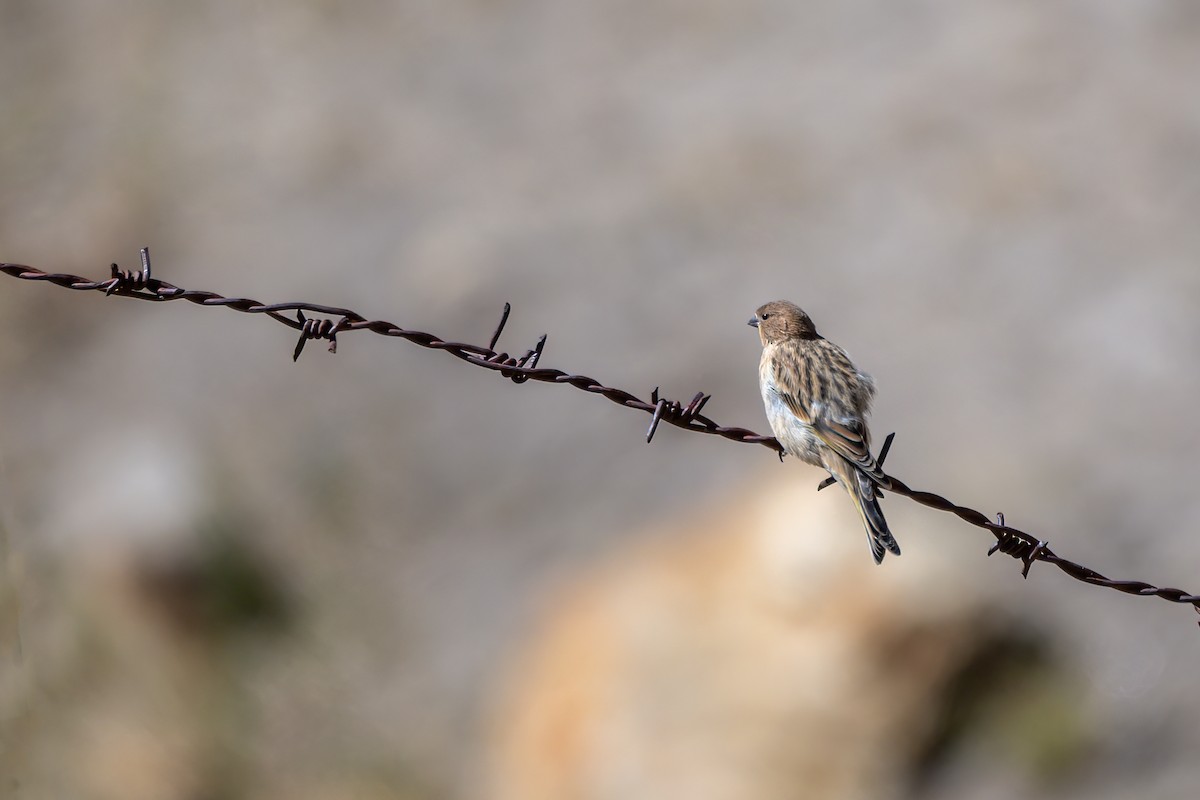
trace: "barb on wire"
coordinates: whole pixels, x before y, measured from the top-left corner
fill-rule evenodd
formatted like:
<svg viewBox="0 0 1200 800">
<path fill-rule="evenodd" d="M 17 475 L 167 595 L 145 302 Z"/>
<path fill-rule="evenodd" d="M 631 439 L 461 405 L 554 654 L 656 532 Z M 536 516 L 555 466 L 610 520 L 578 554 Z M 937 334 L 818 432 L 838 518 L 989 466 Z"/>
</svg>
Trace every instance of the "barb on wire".
<svg viewBox="0 0 1200 800">
<path fill-rule="evenodd" d="M 876 464 L 881 470 L 882 468 L 893 442 L 896 434 L 894 432 L 888 434 L 881 448 L 878 456 L 876 460 Z M 837 480 L 831 475 L 821 481 L 816 490 L 820 491 L 834 484 Z M 876 494 L 880 497 L 884 496 L 882 491 L 877 489 Z"/>
<path fill-rule="evenodd" d="M 651 442 L 661 419 L 666 418 L 676 424 L 689 421 L 696 418 L 711 396 L 701 392 L 697 393 L 685 408 L 678 401 L 672 401 L 659 397 L 659 387 L 655 387 L 651 394 L 651 402 L 654 406 L 651 422 L 646 437 L 647 444 Z"/>
<path fill-rule="evenodd" d="M 726 439 L 771 448 L 782 460 L 783 449 L 775 437 L 762 435 L 746 428 L 722 426 L 701 413 L 710 396 L 700 391 L 686 404 L 660 397 L 657 386 L 647 401 L 619 388 L 606 386 L 591 377 L 538 366 L 546 344 L 546 334 L 519 358 L 495 350 L 512 309 L 506 302 L 499 323 L 486 347 L 441 339 L 433 334 L 406 329 L 384 320 L 371 320 L 349 309 L 302 302 L 266 304 L 248 298 L 231 298 L 207 291 L 186 290 L 152 276 L 148 248 L 141 249 L 141 272 L 125 272 L 113 263 L 109 280 L 93 281 L 68 273 L 49 273 L 24 265 L 0 263 L 0 272 L 20 280 L 45 282 L 78 291 L 100 291 L 105 294 L 158 302 L 182 300 L 198 305 L 225 307 L 243 313 L 265 315 L 301 334 L 292 354 L 297 359 L 310 339 L 330 340 L 329 352 L 336 352 L 337 334 L 365 330 L 381 335 L 403 339 L 426 348 L 443 351 L 476 366 L 492 370 L 517 384 L 529 381 L 563 384 L 604 397 L 611 402 L 652 415 L 646 442 L 652 441 L 661 421 L 688 431 L 719 436 Z M 1033 562 L 1049 562 L 1074 580 L 1139 596 L 1155 596 L 1174 603 L 1189 604 L 1200 614 L 1200 596 L 1177 588 L 1157 587 L 1141 581 L 1117 580 L 1055 554 L 1046 542 L 1007 524 L 1003 514 L 997 514 L 995 522 L 981 512 L 954 503 L 935 493 L 915 490 L 890 474 L 881 487 L 929 508 L 954 515 L 968 524 L 988 531 L 997 539 L 987 555 L 999 552 L 1023 562 L 1022 576 L 1027 578 Z M 895 434 L 887 436 L 876 463 L 882 468 Z M 831 482 L 827 479 L 817 489 L 823 489 Z M 305 311 L 321 318 L 305 317 Z M 294 319 L 285 312 L 296 312 Z"/>
<path fill-rule="evenodd" d="M 107 297 L 118 289 L 135 290 L 145 288 L 151 276 L 151 268 L 148 248 L 141 248 L 140 253 L 142 268 L 141 272 L 122 271 L 116 262 L 111 264 L 111 279 L 105 293 Z"/>
<path fill-rule="evenodd" d="M 293 352 L 293 361 L 297 361 L 308 340 L 319 339 L 326 339 L 330 341 L 328 352 L 337 353 L 337 334 L 347 322 L 347 318 L 343 317 L 335 323 L 332 319 L 309 319 L 304 316 L 303 309 L 298 309 L 297 314 L 297 321 L 300 325 L 300 336 Z"/>
</svg>

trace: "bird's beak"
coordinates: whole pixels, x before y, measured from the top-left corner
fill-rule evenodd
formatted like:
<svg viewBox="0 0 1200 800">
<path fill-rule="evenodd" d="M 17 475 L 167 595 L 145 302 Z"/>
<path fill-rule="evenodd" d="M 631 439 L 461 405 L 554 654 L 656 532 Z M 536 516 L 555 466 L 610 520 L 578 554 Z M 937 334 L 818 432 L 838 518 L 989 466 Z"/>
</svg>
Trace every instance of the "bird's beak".
<svg viewBox="0 0 1200 800">
<path fill-rule="evenodd" d="M 759 325 L 759 321 L 757 317 L 753 317 L 748 321 L 747 325 L 757 328 Z"/>
</svg>

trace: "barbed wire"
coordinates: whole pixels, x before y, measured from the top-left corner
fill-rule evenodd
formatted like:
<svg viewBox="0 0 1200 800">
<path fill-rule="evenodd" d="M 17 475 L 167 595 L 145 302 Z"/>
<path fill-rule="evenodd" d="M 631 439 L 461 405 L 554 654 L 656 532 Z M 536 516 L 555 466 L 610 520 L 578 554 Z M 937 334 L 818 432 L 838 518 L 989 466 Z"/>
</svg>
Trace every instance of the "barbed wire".
<svg viewBox="0 0 1200 800">
<path fill-rule="evenodd" d="M 226 297 L 213 292 L 184 289 L 152 276 L 148 247 L 141 249 L 141 271 L 125 271 L 112 263 L 110 278 L 98 282 L 68 273 L 50 273 L 25 265 L 0 263 L 0 272 L 20 280 L 45 282 L 77 291 L 99 291 L 107 295 L 159 302 L 182 300 L 198 305 L 224 307 L 243 313 L 264 315 L 300 333 L 292 355 L 297 360 L 310 340 L 329 340 L 329 352 L 336 352 L 338 335 L 361 330 L 402 339 L 426 348 L 444 351 L 466 362 L 493 371 L 518 384 L 530 381 L 566 384 L 652 416 L 645 438 L 651 442 L 661 421 L 688 431 L 719 436 L 728 440 L 769 447 L 783 459 L 783 449 L 775 437 L 762 435 L 743 427 L 722 426 L 701 413 L 711 396 L 699 391 L 687 404 L 661 397 L 656 386 L 647 401 L 625 390 L 604 385 L 591 377 L 539 366 L 548 337 L 544 335 L 519 357 L 496 349 L 512 309 L 507 302 L 487 347 L 446 340 L 429 333 L 406 329 L 385 320 L 372 320 L 350 309 L 305 302 L 265 304 L 253 299 Z M 1007 524 L 1001 512 L 994 521 L 982 512 L 956 504 L 933 492 L 915 490 L 894 476 L 888 475 L 886 489 L 929 508 L 954 515 L 969 524 L 990 532 L 996 540 L 987 555 L 999 552 L 1023 562 L 1022 577 L 1027 577 L 1034 561 L 1050 563 L 1075 580 L 1139 596 L 1155 596 L 1174 603 L 1190 604 L 1200 613 L 1200 596 L 1180 589 L 1156 586 L 1140 581 L 1111 579 L 1092 569 L 1055 554 L 1045 541 Z M 895 434 L 888 435 L 877 462 L 882 466 Z M 322 317 L 309 318 L 304 312 Z M 285 315 L 295 311 L 296 318 Z M 818 489 L 829 484 L 828 478 Z"/>
</svg>

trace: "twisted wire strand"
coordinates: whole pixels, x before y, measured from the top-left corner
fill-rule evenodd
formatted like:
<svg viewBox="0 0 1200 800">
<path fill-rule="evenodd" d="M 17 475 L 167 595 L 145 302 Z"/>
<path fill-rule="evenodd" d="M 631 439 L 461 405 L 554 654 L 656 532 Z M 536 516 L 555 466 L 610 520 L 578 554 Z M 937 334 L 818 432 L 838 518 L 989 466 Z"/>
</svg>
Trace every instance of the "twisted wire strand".
<svg viewBox="0 0 1200 800">
<path fill-rule="evenodd" d="M 110 279 L 95 282 L 69 273 L 50 273 L 25 265 L 0 262 L 0 272 L 21 280 L 47 283 L 77 291 L 89 291 L 153 302 L 180 300 L 203 306 L 225 307 L 242 313 L 264 315 L 300 333 L 292 358 L 297 359 L 309 340 L 329 340 L 329 350 L 336 353 L 337 335 L 363 330 L 404 340 L 429 349 L 440 350 L 473 365 L 497 372 L 516 383 L 531 381 L 569 385 L 617 404 L 652 415 L 646 441 L 651 441 L 661 421 L 691 432 L 715 435 L 733 441 L 764 446 L 782 456 L 782 447 L 774 437 L 762 435 L 743 427 L 722 426 L 700 412 L 711 396 L 700 392 L 687 403 L 661 398 L 657 386 L 647 401 L 623 389 L 607 386 L 591 377 L 539 366 L 547 338 L 544 334 L 534 346 L 519 357 L 495 350 L 512 308 L 506 302 L 499 323 L 487 346 L 445 340 L 431 333 L 407 329 L 385 320 L 372 320 L 349 309 L 308 302 L 263 303 L 249 298 L 226 297 L 214 292 L 184 289 L 151 276 L 149 251 L 141 249 L 142 271 L 123 271 L 112 263 Z M 970 525 L 989 531 L 997 540 L 987 555 L 999 552 L 1023 562 L 1022 576 L 1027 576 L 1034 561 L 1048 562 L 1077 581 L 1139 596 L 1155 596 L 1174 603 L 1190 604 L 1200 613 L 1200 596 L 1177 588 L 1159 587 L 1140 581 L 1112 579 L 1090 568 L 1056 555 L 1043 540 L 1006 524 L 1002 513 L 994 521 L 980 511 L 959 505 L 933 492 L 916 490 L 889 474 L 887 489 L 934 510 L 952 514 Z M 306 317 L 304 312 L 326 316 L 322 319 Z M 285 315 L 295 311 L 296 318 Z"/>
</svg>

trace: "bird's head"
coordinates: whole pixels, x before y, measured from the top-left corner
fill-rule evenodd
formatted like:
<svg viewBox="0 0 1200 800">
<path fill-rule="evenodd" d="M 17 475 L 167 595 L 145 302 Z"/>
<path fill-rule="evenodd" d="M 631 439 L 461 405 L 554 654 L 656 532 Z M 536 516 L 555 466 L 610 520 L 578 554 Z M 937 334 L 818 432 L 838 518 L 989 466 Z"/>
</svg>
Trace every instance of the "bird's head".
<svg viewBox="0 0 1200 800">
<path fill-rule="evenodd" d="M 791 339 L 815 339 L 820 338 L 810 317 L 801 309 L 791 302 L 781 300 L 767 303 L 758 308 L 754 317 L 749 320 L 748 324 L 757 328 L 763 345 L 781 342 Z"/>
</svg>

